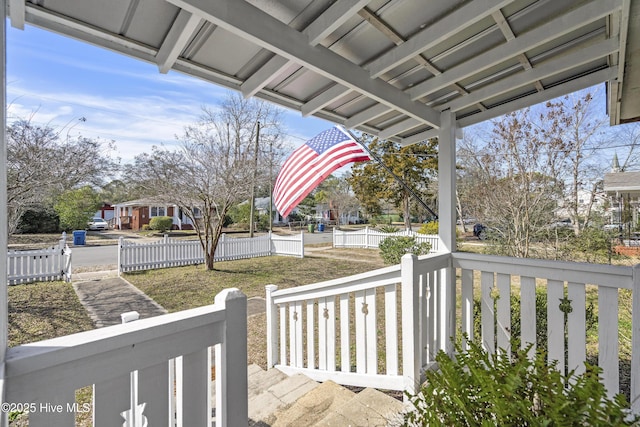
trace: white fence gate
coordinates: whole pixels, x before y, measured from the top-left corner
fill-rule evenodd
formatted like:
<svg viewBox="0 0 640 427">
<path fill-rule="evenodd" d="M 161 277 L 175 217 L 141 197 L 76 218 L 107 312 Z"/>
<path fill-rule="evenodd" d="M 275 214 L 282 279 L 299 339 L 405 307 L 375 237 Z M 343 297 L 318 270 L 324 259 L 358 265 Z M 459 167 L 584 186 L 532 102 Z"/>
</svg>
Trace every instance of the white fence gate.
<svg viewBox="0 0 640 427">
<path fill-rule="evenodd" d="M 59 243 L 55 246 L 43 249 L 22 251 L 23 250 L 8 250 L 8 281 L 9 285 L 21 284 L 39 281 L 71 280 L 71 250 L 66 243 L 66 233 L 63 233 Z"/>
<path fill-rule="evenodd" d="M 120 238 L 118 256 L 119 273 L 134 271 L 200 264 L 205 262 L 204 252 L 198 240 L 184 240 L 170 239 L 166 234 L 162 240 L 146 243 L 138 243 Z M 304 254 L 304 238 L 302 233 L 294 236 L 281 236 L 270 234 L 251 238 L 231 238 L 223 234 L 219 240 L 214 259 L 214 262 L 253 258 L 273 255 L 294 256 L 302 258 Z"/>
<path fill-rule="evenodd" d="M 366 227 L 365 229 L 352 231 L 343 231 L 334 229 L 333 234 L 333 246 L 337 248 L 378 248 L 380 243 L 386 238 L 394 236 L 411 236 L 415 237 L 418 243 L 423 243 L 427 242 L 431 244 L 431 253 L 438 253 L 439 243 L 440 240 L 438 235 L 428 235 L 422 234 L 409 230 L 400 231 L 393 233 L 385 233 Z"/>
</svg>

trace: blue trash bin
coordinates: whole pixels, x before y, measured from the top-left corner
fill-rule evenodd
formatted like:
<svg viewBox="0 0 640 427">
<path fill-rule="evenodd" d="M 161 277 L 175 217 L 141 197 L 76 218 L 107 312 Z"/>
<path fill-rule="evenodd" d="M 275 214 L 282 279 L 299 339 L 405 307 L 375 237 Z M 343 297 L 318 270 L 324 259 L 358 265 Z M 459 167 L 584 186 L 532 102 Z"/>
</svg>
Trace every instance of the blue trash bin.
<svg viewBox="0 0 640 427">
<path fill-rule="evenodd" d="M 320 232 L 324 232 L 325 226 L 325 224 L 323 223 L 319 223 L 318 226 L 318 231 Z"/>
<path fill-rule="evenodd" d="M 86 231 L 84 230 L 77 230 L 73 231 L 73 244 L 76 245 L 85 245 L 86 237 Z"/>
</svg>

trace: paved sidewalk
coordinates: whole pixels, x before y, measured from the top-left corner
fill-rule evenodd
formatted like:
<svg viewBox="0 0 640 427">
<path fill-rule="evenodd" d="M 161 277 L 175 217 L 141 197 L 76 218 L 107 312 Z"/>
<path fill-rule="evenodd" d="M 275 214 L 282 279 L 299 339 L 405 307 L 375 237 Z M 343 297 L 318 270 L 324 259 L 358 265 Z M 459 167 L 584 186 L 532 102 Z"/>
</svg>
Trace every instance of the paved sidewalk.
<svg viewBox="0 0 640 427">
<path fill-rule="evenodd" d="M 140 318 L 148 318 L 167 313 L 166 310 L 145 294 L 125 280 L 117 276 L 117 272 L 103 272 L 80 273 L 73 276 L 73 286 L 80 300 L 97 327 L 109 326 L 122 323 L 120 314 L 131 311 L 136 311 L 140 314 Z"/>
<path fill-rule="evenodd" d="M 130 311 L 137 311 L 142 319 L 168 313 L 165 309 L 152 299 L 130 283 L 118 276 L 116 270 L 74 273 L 72 277 L 73 287 L 80 300 L 97 328 L 121 323 L 121 314 Z M 260 297 L 254 297 L 247 300 L 247 316 L 265 312 L 265 299 Z"/>
</svg>

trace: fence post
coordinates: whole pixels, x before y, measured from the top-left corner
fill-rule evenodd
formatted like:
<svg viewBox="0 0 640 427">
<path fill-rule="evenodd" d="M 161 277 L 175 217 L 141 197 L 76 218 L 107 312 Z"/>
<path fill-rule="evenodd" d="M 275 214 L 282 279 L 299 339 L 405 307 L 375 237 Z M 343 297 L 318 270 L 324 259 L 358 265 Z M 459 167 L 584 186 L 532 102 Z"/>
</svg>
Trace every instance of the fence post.
<svg viewBox="0 0 640 427">
<path fill-rule="evenodd" d="M 365 244 L 364 246 L 367 250 L 369 247 L 369 228 L 367 225 L 365 228 Z"/>
<path fill-rule="evenodd" d="M 123 249 L 123 241 L 124 241 L 123 237 L 119 237 L 118 242 L 118 252 L 117 256 L 118 268 L 118 276 L 120 276 L 122 272 L 122 268 L 123 254 L 122 255 Z"/>
<path fill-rule="evenodd" d="M 170 266 L 168 260 L 168 248 L 169 242 L 168 240 L 169 238 L 167 234 L 164 234 L 163 239 L 162 254 L 163 260 L 162 258 L 162 263 L 164 267 L 168 267 Z"/>
<path fill-rule="evenodd" d="M 275 285 L 265 285 L 266 295 L 266 313 L 267 335 L 266 337 L 267 341 L 267 368 L 270 369 L 279 363 L 279 334 L 278 307 L 273 303 L 272 294 L 279 288 Z"/>
<path fill-rule="evenodd" d="M 224 305 L 226 314 L 224 338 L 223 343 L 215 345 L 216 377 L 216 425 L 224 427 L 248 425 L 247 334 L 246 296 L 239 290 L 235 288 L 222 290 L 215 298 L 215 304 Z"/>
<path fill-rule="evenodd" d="M 422 365 L 421 356 L 421 336 L 422 338 L 421 328 L 425 326 L 420 324 L 421 313 L 420 309 L 421 305 L 419 288 L 420 284 L 418 276 L 415 270 L 417 258 L 414 254 L 405 254 L 401 260 L 401 299 L 402 321 L 402 356 L 403 362 L 402 369 L 404 380 L 405 391 L 411 395 L 415 394 L 420 383 L 420 373 Z"/>
<path fill-rule="evenodd" d="M 268 231 L 269 245 L 269 256 L 272 256 L 274 253 L 273 248 L 273 244 L 272 231 L 270 230 Z"/>
<path fill-rule="evenodd" d="M 640 264 L 636 264 L 633 268 L 632 311 L 632 342 L 631 373 L 630 398 L 632 414 L 640 415 Z"/>
<path fill-rule="evenodd" d="M 302 230 L 300 234 L 300 258 L 304 258 L 304 231 Z"/>
<path fill-rule="evenodd" d="M 335 248 L 336 248 L 336 230 L 335 226 L 332 230 L 332 247 Z"/>
</svg>

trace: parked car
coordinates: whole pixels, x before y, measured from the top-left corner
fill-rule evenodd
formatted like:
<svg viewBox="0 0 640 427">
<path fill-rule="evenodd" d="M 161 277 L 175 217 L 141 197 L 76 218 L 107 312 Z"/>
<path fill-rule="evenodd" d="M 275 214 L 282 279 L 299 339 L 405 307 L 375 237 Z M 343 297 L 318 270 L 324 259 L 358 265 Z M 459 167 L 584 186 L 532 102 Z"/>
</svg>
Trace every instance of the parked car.
<svg viewBox="0 0 640 427">
<path fill-rule="evenodd" d="M 615 223 L 611 224 L 605 224 L 602 228 L 606 231 L 622 231 L 622 225 L 618 223 Z"/>
<path fill-rule="evenodd" d="M 571 219 L 567 218 L 555 222 L 549 225 L 551 226 L 548 226 L 552 229 L 561 228 L 570 228 L 572 227 L 572 223 Z"/>
<path fill-rule="evenodd" d="M 104 219 L 100 218 L 93 218 L 92 220 L 88 222 L 88 229 L 91 230 L 108 230 L 108 224 Z"/>
</svg>

